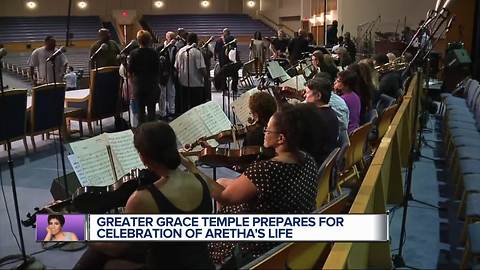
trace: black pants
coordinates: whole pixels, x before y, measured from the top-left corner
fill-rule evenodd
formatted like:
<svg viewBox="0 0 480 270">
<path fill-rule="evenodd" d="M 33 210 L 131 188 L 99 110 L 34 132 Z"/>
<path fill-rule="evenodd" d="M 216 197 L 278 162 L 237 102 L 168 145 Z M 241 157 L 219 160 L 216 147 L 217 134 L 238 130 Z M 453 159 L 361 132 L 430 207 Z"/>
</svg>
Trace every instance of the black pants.
<svg viewBox="0 0 480 270">
<path fill-rule="evenodd" d="M 202 104 L 206 102 L 205 92 L 205 88 L 203 87 L 181 87 L 183 88 L 184 102 L 184 112 L 185 112 L 194 107 Z"/>
<path fill-rule="evenodd" d="M 227 80 L 226 82 L 227 77 L 231 77 L 232 79 L 232 84 L 231 88 L 234 93 L 236 93 L 238 89 L 238 79 L 239 81 L 238 72 L 239 70 L 242 66 L 242 64 L 237 62 L 238 63 L 233 63 L 227 64 L 221 67 L 219 72 L 215 75 L 214 80 L 215 86 L 217 90 L 226 91 L 228 90 Z"/>
<path fill-rule="evenodd" d="M 137 102 L 138 102 L 138 122 L 139 124 L 147 122 L 154 121 L 156 117 L 155 113 L 156 109 L 156 104 L 157 100 L 153 99 L 143 98 L 139 98 Z M 147 110 L 147 114 L 145 113 L 145 109 Z"/>
</svg>

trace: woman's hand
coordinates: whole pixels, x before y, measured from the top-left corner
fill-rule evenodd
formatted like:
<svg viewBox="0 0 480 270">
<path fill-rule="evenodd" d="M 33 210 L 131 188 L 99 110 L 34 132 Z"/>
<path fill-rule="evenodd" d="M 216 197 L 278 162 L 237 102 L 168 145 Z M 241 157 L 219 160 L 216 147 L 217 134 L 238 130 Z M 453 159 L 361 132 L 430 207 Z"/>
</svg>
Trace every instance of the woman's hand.
<svg viewBox="0 0 480 270">
<path fill-rule="evenodd" d="M 52 237 L 52 231 L 49 224 L 46 228 L 47 234 L 44 239 L 44 241 L 51 241 Z"/>
</svg>

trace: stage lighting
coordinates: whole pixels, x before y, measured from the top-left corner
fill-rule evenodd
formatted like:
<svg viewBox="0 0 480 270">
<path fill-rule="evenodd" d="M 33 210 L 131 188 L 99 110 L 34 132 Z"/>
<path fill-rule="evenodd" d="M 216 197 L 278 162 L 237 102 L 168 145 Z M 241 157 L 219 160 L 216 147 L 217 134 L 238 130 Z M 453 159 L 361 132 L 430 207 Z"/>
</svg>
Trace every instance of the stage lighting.
<svg viewBox="0 0 480 270">
<path fill-rule="evenodd" d="M 247 4 L 247 6 L 251 8 L 255 7 L 256 4 L 255 1 L 248 1 Z"/>
<path fill-rule="evenodd" d="M 27 1 L 26 4 L 27 8 L 31 9 L 35 9 L 37 6 L 37 5 L 36 1 Z"/>
<path fill-rule="evenodd" d="M 208 1 L 204 0 L 206 1 L 201 1 L 201 6 L 205 8 L 209 7 L 210 5 L 210 1 Z"/>
<path fill-rule="evenodd" d="M 164 2 L 162 1 L 154 1 L 153 4 L 155 8 L 162 8 L 164 6 Z"/>
<path fill-rule="evenodd" d="M 86 1 L 79 1 L 77 4 L 77 6 L 81 9 L 85 9 L 87 6 L 88 5 Z"/>
</svg>

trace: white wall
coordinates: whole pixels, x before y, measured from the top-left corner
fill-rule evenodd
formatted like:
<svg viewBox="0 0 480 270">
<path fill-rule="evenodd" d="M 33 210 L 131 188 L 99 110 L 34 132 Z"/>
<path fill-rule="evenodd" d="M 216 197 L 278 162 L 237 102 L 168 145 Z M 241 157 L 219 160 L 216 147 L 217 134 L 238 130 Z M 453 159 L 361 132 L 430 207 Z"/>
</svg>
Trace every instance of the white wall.
<svg viewBox="0 0 480 270">
<path fill-rule="evenodd" d="M 397 23 L 400 19 L 398 30 L 399 34 L 403 29 L 405 16 L 406 18 L 406 25 L 415 30 L 420 20 L 424 19 L 428 10 L 435 7 L 436 0 L 338 0 L 338 16 L 339 26 L 344 25 L 344 32 L 350 31 L 353 36 L 357 36 L 357 25 L 374 20 L 380 16 L 382 21 L 373 29 L 372 33 L 376 31 L 389 32 L 395 32 Z"/>
</svg>

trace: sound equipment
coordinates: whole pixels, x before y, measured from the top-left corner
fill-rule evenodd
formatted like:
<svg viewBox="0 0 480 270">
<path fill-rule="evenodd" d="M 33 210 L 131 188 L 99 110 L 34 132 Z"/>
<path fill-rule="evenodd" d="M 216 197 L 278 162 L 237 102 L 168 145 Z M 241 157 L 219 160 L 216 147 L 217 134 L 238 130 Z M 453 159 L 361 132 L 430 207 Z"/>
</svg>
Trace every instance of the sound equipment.
<svg viewBox="0 0 480 270">
<path fill-rule="evenodd" d="M 66 197 L 65 186 L 63 178 L 63 176 L 58 177 L 60 178 L 55 178 L 52 182 L 51 186 L 50 191 L 54 200 L 63 200 L 67 199 Z M 81 187 L 80 183 L 77 177 L 74 172 L 67 174 L 67 180 L 68 194 L 74 194 L 76 190 L 80 187 Z"/>
</svg>

